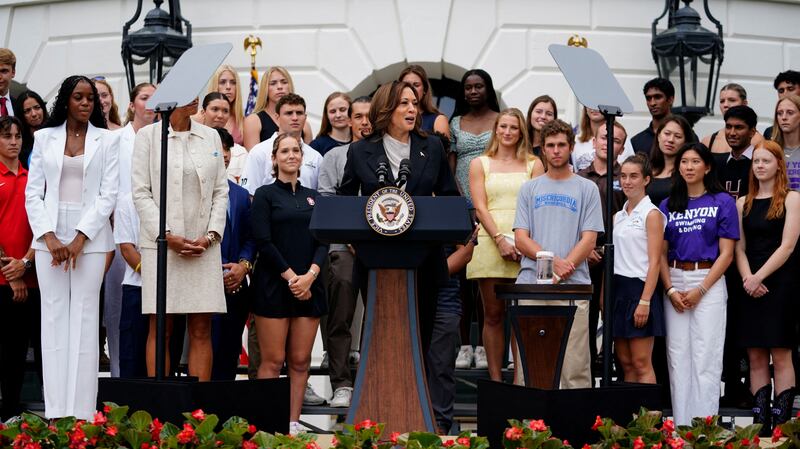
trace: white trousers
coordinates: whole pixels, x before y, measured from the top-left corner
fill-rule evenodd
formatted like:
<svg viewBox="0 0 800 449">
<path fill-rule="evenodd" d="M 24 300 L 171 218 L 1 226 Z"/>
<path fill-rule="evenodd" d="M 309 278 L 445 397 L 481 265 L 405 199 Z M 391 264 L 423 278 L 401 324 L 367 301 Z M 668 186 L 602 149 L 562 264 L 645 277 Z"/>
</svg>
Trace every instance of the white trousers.
<svg viewBox="0 0 800 449">
<path fill-rule="evenodd" d="M 37 274 L 41 297 L 41 337 L 45 404 L 45 417 L 50 418 L 74 416 L 80 419 L 91 419 L 96 408 L 99 352 L 98 348 L 99 304 L 100 285 L 103 279 L 106 253 L 83 254 L 77 258 L 77 268 L 64 271 L 64 265 L 51 267 L 52 258 L 49 252 L 37 250 L 35 256 Z M 80 218 L 80 206 L 61 204 L 56 235 L 62 243 L 68 244 L 76 233 L 75 228 Z"/>
<path fill-rule="evenodd" d="M 672 404 L 674 420 L 677 425 L 690 425 L 693 417 L 702 417 L 718 414 L 726 320 L 727 294 L 724 275 L 710 288 L 694 309 L 678 313 L 673 307 L 668 298 L 664 297 L 664 307 L 666 319 L 666 340 Z M 685 271 L 670 267 L 671 285 L 679 291 L 687 291 L 698 286 L 708 273 L 708 269 Z"/>
</svg>

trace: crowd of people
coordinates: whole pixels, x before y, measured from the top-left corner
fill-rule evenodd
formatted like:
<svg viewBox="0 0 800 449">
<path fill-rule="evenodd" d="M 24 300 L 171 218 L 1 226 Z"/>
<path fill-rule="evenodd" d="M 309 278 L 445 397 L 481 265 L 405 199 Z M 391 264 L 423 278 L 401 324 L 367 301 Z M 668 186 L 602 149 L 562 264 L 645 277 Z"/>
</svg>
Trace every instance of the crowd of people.
<svg viewBox="0 0 800 449">
<path fill-rule="evenodd" d="M 188 374 L 201 380 L 234 380 L 247 324 L 251 378 L 275 378 L 286 368 L 291 383 L 290 427 L 296 432 L 302 405 L 325 402 L 308 385 L 312 346 L 321 325 L 335 407 L 349 407 L 353 392 L 351 326 L 363 281 L 357 255 L 347 242 L 327 245 L 315 239 L 308 228 L 319 195 L 369 195 L 381 186 L 375 168 L 385 160 L 389 182 L 399 178 L 401 161 L 408 159 L 413 170 L 404 189 L 414 196 L 464 195 L 475 209 L 476 227 L 470 240 L 430 246 L 418 273 L 420 330 L 429 388 L 439 431 L 447 432 L 452 426 L 456 368 L 486 368 L 492 380 L 501 381 L 508 349 L 518 359 L 514 342 L 506 339 L 506 309 L 493 291 L 498 282 L 537 283 L 537 253 L 552 253 L 554 283 L 594 284 L 594 299 L 577 308 L 561 373 L 561 388 L 592 388 L 603 276 L 606 223 L 612 222 L 615 243 L 612 329 L 619 380 L 665 385 L 677 424 L 718 412 L 721 380 L 725 380 L 725 401 L 749 403 L 764 432 L 789 418 L 795 393 L 798 319 L 790 292 L 797 288 L 800 168 L 800 71 L 779 73 L 773 126 L 761 133 L 742 85 L 724 85 L 719 96 L 725 127 L 700 141 L 685 118 L 670 113 L 676 90 L 668 80 L 655 78 L 642 88 L 652 122 L 634 137 L 617 121 L 610 137 L 601 112 L 585 107 L 578 129 L 559 119 L 556 103 L 548 94 L 533 99 L 525 116 L 517 107 L 501 110 L 490 74 L 477 68 L 464 73 L 462 91 L 452 119 L 438 111 L 425 69 L 411 64 L 369 97 L 350 98 L 345 92 L 332 92 L 324 102 L 320 130 L 315 136 L 306 121 L 307 107 L 284 67 L 265 70 L 253 114 L 245 116 L 237 71 L 225 64 L 215 72 L 206 95 L 174 110 L 169 119 L 166 205 L 160 203 L 161 120 L 145 104 L 157 87 L 145 82 L 131 90 L 123 121 L 110 85 L 101 77 L 72 76 L 63 81 L 50 109 L 35 91 L 9 97 L 17 60 L 9 49 L 0 49 L 0 382 L 3 420 L 21 412 L 20 393 L 28 347 L 34 347 L 44 388 L 45 416 L 91 418 L 95 408 L 99 359 L 105 343 L 98 330 L 106 328 L 112 375 L 131 378 L 155 375 L 158 211 L 167 207 L 167 372 L 179 365 L 186 335 Z M 479 323 L 478 347 L 472 347 L 469 334 L 474 315 Z M 608 179 L 613 181 L 611 216 L 605 216 Z M 740 360 L 749 362 L 749 374 L 739 372 Z"/>
</svg>

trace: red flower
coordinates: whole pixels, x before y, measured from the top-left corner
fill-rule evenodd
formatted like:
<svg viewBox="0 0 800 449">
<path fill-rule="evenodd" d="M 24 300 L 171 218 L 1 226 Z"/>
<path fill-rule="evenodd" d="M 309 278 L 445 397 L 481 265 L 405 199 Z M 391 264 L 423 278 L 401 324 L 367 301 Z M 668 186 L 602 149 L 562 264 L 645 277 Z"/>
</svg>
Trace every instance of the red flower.
<svg viewBox="0 0 800 449">
<path fill-rule="evenodd" d="M 151 436 L 153 440 L 158 441 L 160 440 L 160 435 L 163 425 L 158 419 L 159 418 L 155 418 L 152 422 L 150 426 L 150 430 Z"/>
<path fill-rule="evenodd" d="M 584 444 L 582 447 L 582 449 L 591 449 L 591 446 L 588 444 Z"/>
<path fill-rule="evenodd" d="M 462 438 L 458 438 L 456 441 L 459 445 L 466 446 L 470 446 L 470 438 L 468 437 L 460 437 Z"/>
<path fill-rule="evenodd" d="M 712 425 L 713 423 L 713 416 L 707 416 L 706 415 L 705 420 L 706 425 Z"/>
<path fill-rule="evenodd" d="M 688 440 L 692 440 L 694 437 L 693 433 L 690 431 L 689 431 L 685 434 L 685 438 Z"/>
<path fill-rule="evenodd" d="M 380 433 L 380 428 L 376 426 L 373 429 L 375 435 L 379 435 Z"/>
<path fill-rule="evenodd" d="M 140 447 L 140 449 L 148 449 L 150 448 L 150 444 L 147 442 L 143 442 Z"/>
<path fill-rule="evenodd" d="M 94 419 L 93 424 L 96 425 L 102 425 L 106 423 L 107 419 L 102 412 L 98 412 L 94 414 Z"/>
<path fill-rule="evenodd" d="M 29 424 L 27 422 L 23 422 L 20 426 L 21 429 L 24 430 L 28 430 L 29 428 Z"/>
<path fill-rule="evenodd" d="M 662 448 L 662 444 L 661 442 L 657 442 L 659 443 L 653 445 L 651 448 L 652 449 L 660 449 Z"/>
<path fill-rule="evenodd" d="M 195 431 L 191 424 L 185 423 L 182 430 L 177 435 L 178 442 L 182 444 L 187 444 L 192 441 L 195 437 Z M 194 411 L 193 414 L 194 416 Z"/>
<path fill-rule="evenodd" d="M 597 414 L 596 419 L 591 429 L 596 431 L 599 427 L 603 425 L 603 421 L 601 417 L 598 415 Z"/>
<path fill-rule="evenodd" d="M 108 426 L 105 431 L 106 435 L 114 437 L 115 436 L 116 436 L 118 431 L 116 427 L 114 426 Z"/>
<path fill-rule="evenodd" d="M 667 418 L 662 425 L 662 430 L 666 431 L 670 433 L 674 432 L 675 430 L 675 425 L 673 420 L 668 419 Z"/>
<path fill-rule="evenodd" d="M 202 421 L 206 418 L 206 416 L 202 409 L 198 409 L 194 411 L 191 414 L 192 417 L 197 420 Z"/>
<path fill-rule="evenodd" d="M 366 419 L 361 422 L 356 424 L 354 427 L 356 431 L 362 430 L 365 429 L 369 429 L 375 426 L 377 424 L 368 419 Z"/>
<path fill-rule="evenodd" d="M 759 445 L 760 443 L 760 437 L 756 434 L 753 438 L 753 442 L 755 445 Z"/>
<path fill-rule="evenodd" d="M 741 444 L 744 446 L 749 446 L 750 444 L 750 440 L 746 438 L 744 438 L 741 440 Z"/>
<path fill-rule="evenodd" d="M 321 449 L 319 445 L 314 441 L 310 441 L 312 442 L 307 443 L 305 447 L 305 449 Z"/>
<path fill-rule="evenodd" d="M 103 412 L 107 414 L 111 412 L 112 408 L 108 405 L 105 405 L 103 409 Z"/>
<path fill-rule="evenodd" d="M 454 440 L 448 440 L 443 443 L 444 448 L 445 447 L 452 447 L 456 444 Z"/>
<path fill-rule="evenodd" d="M 248 433 L 253 434 L 255 434 L 257 431 L 257 429 L 255 425 L 250 424 L 248 427 Z"/>
<path fill-rule="evenodd" d="M 390 435 L 390 441 L 393 445 L 397 445 L 398 443 L 398 439 L 400 435 L 400 433 L 398 432 L 392 432 Z"/>
<path fill-rule="evenodd" d="M 633 445 L 633 449 L 643 449 L 645 448 L 645 444 L 641 436 L 639 436 L 634 440 Z"/>
<path fill-rule="evenodd" d="M 729 442 L 725 445 L 725 449 L 734 449 L 734 448 L 733 444 Z"/>
<path fill-rule="evenodd" d="M 258 449 L 258 444 L 250 440 L 244 440 L 242 443 L 242 449 Z"/>
<path fill-rule="evenodd" d="M 519 440 L 523 435 L 523 429 L 518 427 L 511 427 L 506 429 L 504 435 L 507 440 L 513 440 L 511 441 Z"/>
<path fill-rule="evenodd" d="M 782 430 L 780 426 L 776 426 L 773 431 L 771 441 L 774 443 L 778 441 L 779 439 L 783 437 L 783 435 Z"/>
<path fill-rule="evenodd" d="M 339 444 L 338 439 L 334 436 L 331 441 L 331 446 L 334 447 L 338 445 Z"/>
<path fill-rule="evenodd" d="M 682 438 L 678 437 L 673 439 L 668 440 L 668 443 L 671 448 L 672 449 L 683 449 L 685 442 Z"/>
<path fill-rule="evenodd" d="M 566 446 L 570 446 L 570 445 L 569 441 L 565 439 L 565 440 L 562 441 L 562 444 Z"/>
<path fill-rule="evenodd" d="M 545 424 L 543 420 L 531 420 L 529 423 L 529 428 L 533 430 L 534 431 L 545 431 L 547 430 L 547 426 Z"/>
</svg>

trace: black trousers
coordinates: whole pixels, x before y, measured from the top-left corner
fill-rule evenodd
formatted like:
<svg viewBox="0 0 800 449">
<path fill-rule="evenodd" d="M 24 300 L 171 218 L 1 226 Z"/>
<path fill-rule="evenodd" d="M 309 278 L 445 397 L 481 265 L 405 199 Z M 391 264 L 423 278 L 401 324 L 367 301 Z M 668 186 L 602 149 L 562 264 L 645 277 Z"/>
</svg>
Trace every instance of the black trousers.
<svg viewBox="0 0 800 449">
<path fill-rule="evenodd" d="M 327 318 L 323 324 L 323 328 L 327 330 L 322 337 L 327 340 L 327 349 L 329 364 L 329 375 L 331 384 L 334 391 L 340 387 L 353 387 L 353 380 L 348 361 L 349 353 L 352 341 L 351 328 L 357 300 L 357 291 L 353 282 L 353 271 L 355 258 L 351 252 L 345 250 L 329 252 L 329 263 L 327 264 L 325 280 L 329 305 Z"/>
<path fill-rule="evenodd" d="M 149 315 L 142 315 L 142 299 L 141 286 L 122 285 L 122 304 L 120 317 L 119 342 L 119 361 L 121 378 L 142 378 L 147 377 L 146 360 L 146 346 L 149 329 Z"/>
<path fill-rule="evenodd" d="M 0 408 L 0 419 L 5 420 L 22 412 L 21 395 L 25 372 L 27 351 L 34 332 L 39 329 L 30 325 L 32 319 L 41 318 L 31 316 L 39 311 L 40 298 L 38 289 L 28 289 L 28 297 L 25 302 L 14 302 L 12 288 L 3 284 L 0 288 L 0 391 L 2 395 L 2 408 Z"/>
<path fill-rule="evenodd" d="M 211 380 L 235 380 L 242 347 L 242 335 L 248 318 L 251 288 L 246 284 L 237 294 L 226 294 L 227 313 L 214 315 L 212 319 L 212 342 L 213 358 Z"/>
</svg>

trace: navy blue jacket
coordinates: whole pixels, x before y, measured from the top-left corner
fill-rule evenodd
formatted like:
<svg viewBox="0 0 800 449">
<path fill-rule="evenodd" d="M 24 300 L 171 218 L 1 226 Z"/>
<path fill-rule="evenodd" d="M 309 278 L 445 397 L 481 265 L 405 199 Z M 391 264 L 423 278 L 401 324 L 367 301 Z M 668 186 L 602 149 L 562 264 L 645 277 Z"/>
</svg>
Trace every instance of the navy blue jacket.
<svg viewBox="0 0 800 449">
<path fill-rule="evenodd" d="M 246 259 L 251 263 L 255 262 L 256 246 L 251 233 L 250 206 L 249 194 L 247 190 L 229 180 L 229 205 L 224 234 L 221 244 L 222 263 L 236 263 L 242 259 Z"/>
</svg>

